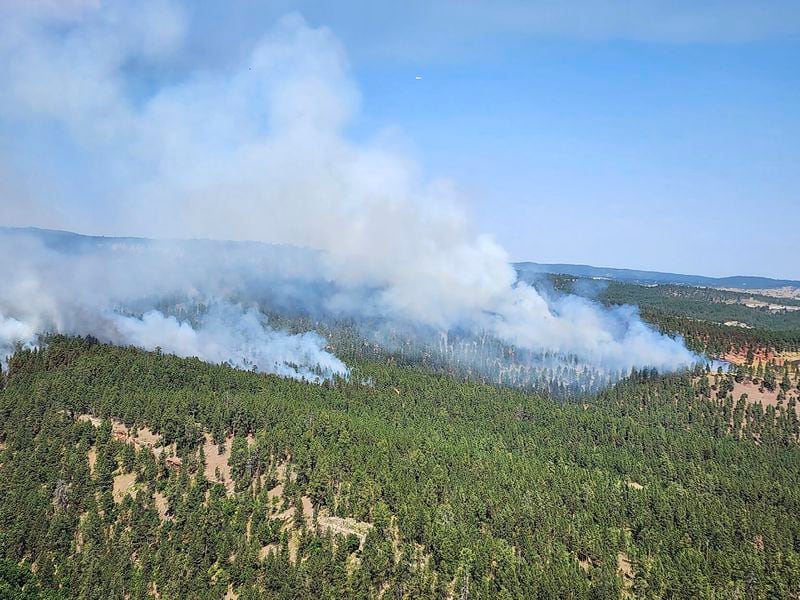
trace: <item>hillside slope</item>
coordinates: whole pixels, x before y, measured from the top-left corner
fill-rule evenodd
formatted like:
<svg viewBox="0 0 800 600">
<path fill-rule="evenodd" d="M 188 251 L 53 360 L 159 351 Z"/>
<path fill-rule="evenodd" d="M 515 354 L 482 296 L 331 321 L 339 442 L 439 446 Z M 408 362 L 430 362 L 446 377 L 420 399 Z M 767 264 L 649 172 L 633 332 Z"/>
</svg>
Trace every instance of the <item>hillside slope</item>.
<svg viewBox="0 0 800 600">
<path fill-rule="evenodd" d="M 0 395 L 0 557 L 33 566 L 39 579 L 75 598 L 222 598 L 446 598 L 617 597 L 632 593 L 656 597 L 783 596 L 800 587 L 800 454 L 796 414 L 784 408 L 746 408 L 685 376 L 638 375 L 584 404 L 558 404 L 531 394 L 432 375 L 421 369 L 366 362 L 355 365 L 352 380 L 318 386 L 160 354 L 100 345 L 91 340 L 55 338 L 44 351 L 20 351 L 10 362 L 7 381 Z M 739 430 L 729 429 L 733 405 L 738 416 Z"/>
<path fill-rule="evenodd" d="M 522 279 L 527 280 L 533 279 L 544 274 L 561 274 L 584 277 L 613 280 L 647 285 L 656 284 L 675 284 L 724 288 L 755 289 L 771 289 L 785 287 L 800 287 L 800 281 L 754 276 L 747 276 L 711 277 L 638 270 L 569 264 L 548 264 L 532 262 L 516 262 L 514 266 Z"/>
</svg>

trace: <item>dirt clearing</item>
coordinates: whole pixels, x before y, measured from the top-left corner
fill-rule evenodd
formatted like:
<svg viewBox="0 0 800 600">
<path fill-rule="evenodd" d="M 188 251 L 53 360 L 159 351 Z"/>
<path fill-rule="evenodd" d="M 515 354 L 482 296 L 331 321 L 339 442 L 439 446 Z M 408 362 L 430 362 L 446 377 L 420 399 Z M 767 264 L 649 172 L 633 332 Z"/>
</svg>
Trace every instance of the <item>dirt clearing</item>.
<svg viewBox="0 0 800 600">
<path fill-rule="evenodd" d="M 166 497 L 161 492 L 157 491 L 154 494 L 155 506 L 158 512 L 160 520 L 168 520 L 168 502 Z"/>
<path fill-rule="evenodd" d="M 205 463 L 204 472 L 205 476 L 209 481 L 222 483 L 229 494 L 233 492 L 234 484 L 231 473 L 229 462 L 232 444 L 232 436 L 228 436 L 225 440 L 222 446 L 222 452 L 220 455 L 220 447 L 215 443 L 211 434 L 207 432 L 204 435 L 203 451 L 205 456 Z"/>
<path fill-rule="evenodd" d="M 761 391 L 759 387 L 751 382 L 744 381 L 742 382 L 734 382 L 734 386 L 732 394 L 735 401 L 739 399 L 742 394 L 747 394 L 748 405 L 760 402 L 765 406 L 777 406 L 778 402 L 777 400 L 778 394 L 777 390 L 771 392 L 767 390 Z M 796 407 L 796 412 L 800 413 L 800 403 Z"/>
<path fill-rule="evenodd" d="M 330 516 L 326 508 L 321 508 L 318 514 L 318 526 L 322 532 L 328 532 L 345 536 L 354 535 L 358 537 L 362 546 L 368 532 L 373 526 L 369 523 L 356 521 L 355 519 Z"/>
<path fill-rule="evenodd" d="M 94 471 L 97 460 L 97 453 L 96 448 L 92 447 L 88 449 L 87 454 L 88 463 L 90 474 L 94 474 Z"/>
<path fill-rule="evenodd" d="M 136 473 L 128 473 L 124 474 L 116 475 L 113 480 L 113 495 L 115 502 L 121 502 L 124 497 L 130 493 L 133 497 L 135 494 L 135 486 Z"/>
<path fill-rule="evenodd" d="M 617 556 L 617 570 L 623 581 L 623 594 L 628 597 L 632 596 L 632 591 L 635 576 L 632 564 L 627 554 L 623 552 L 619 552 Z"/>
</svg>

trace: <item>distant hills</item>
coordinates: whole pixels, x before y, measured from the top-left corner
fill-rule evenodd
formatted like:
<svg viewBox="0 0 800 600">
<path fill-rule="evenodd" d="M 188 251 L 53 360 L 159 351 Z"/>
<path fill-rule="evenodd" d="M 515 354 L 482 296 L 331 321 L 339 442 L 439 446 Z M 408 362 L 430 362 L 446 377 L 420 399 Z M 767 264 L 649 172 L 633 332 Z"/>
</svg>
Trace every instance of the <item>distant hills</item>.
<svg viewBox="0 0 800 600">
<path fill-rule="evenodd" d="M 645 285 L 662 284 L 672 284 L 724 288 L 757 289 L 771 289 L 785 287 L 800 287 L 800 281 L 768 278 L 769 277 L 747 276 L 711 277 L 670 273 L 570 264 L 547 264 L 532 262 L 521 262 L 513 264 L 523 281 L 534 279 L 544 274 L 561 274 L 598 279 L 604 279 Z"/>
<path fill-rule="evenodd" d="M 721 288 L 760 289 L 771 289 L 785 287 L 800 287 L 800 281 L 741 275 L 717 278 L 704 276 L 571 264 L 549 264 L 533 262 L 518 262 L 513 265 L 522 280 L 531 281 L 547 274 L 561 274 L 580 277 L 611 280 L 645 285 L 662 284 L 672 284 Z M 19 235 L 37 238 L 49 248 L 63 252 L 82 253 L 105 247 L 112 248 L 148 245 L 156 241 L 145 238 L 101 236 L 90 236 L 64 231 L 28 227 L 24 228 L 0 227 L 0 235 L 11 236 Z M 316 252 L 312 250 L 257 242 L 234 242 L 203 240 L 186 240 L 177 243 L 200 246 L 214 246 L 221 249 L 245 251 L 266 251 L 300 255 L 309 260 Z"/>
<path fill-rule="evenodd" d="M 318 251 L 298 246 L 247 241 L 235 241 L 200 239 L 158 239 L 139 237 L 123 237 L 84 235 L 62 230 L 44 229 L 33 227 L 8 227 L 0 226 L 0 239 L 33 239 L 48 249 L 67 254 L 78 255 L 100 251 L 135 251 L 147 249 L 180 249 L 187 252 L 210 252 L 224 255 L 241 257 L 312 261 L 318 257 Z"/>
<path fill-rule="evenodd" d="M 147 244 L 151 241 L 145 238 L 98 236 L 83 235 L 67 231 L 46 229 L 34 227 L 0 227 L 0 234 L 9 238 L 17 237 L 34 238 L 48 248 L 61 252 L 74 253 L 93 251 L 102 247 L 110 247 L 122 245 L 131 246 Z"/>
</svg>

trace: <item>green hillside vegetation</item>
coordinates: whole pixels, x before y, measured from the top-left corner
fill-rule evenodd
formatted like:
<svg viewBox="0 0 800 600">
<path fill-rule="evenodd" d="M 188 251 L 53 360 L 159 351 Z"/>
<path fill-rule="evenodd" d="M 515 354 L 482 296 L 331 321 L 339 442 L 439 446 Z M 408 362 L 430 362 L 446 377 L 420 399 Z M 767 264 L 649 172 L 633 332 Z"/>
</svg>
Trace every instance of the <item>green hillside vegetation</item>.
<svg viewBox="0 0 800 600">
<path fill-rule="evenodd" d="M 691 349 L 713 355 L 721 355 L 729 351 L 744 351 L 748 349 L 761 348 L 779 351 L 800 349 L 800 311 L 771 311 L 766 308 L 747 307 L 744 302 L 754 299 L 752 295 L 713 289 L 671 285 L 651 287 L 611 282 L 601 295 L 601 300 L 609 304 L 633 304 L 639 306 L 643 317 L 664 332 L 683 335 Z M 794 305 L 797 301 L 768 299 L 778 304 Z M 744 324 L 750 328 L 724 325 L 732 321 Z"/>
<path fill-rule="evenodd" d="M 730 396 L 735 374 L 708 377 L 701 373 L 665 376 L 642 372 L 583 403 L 564 403 L 506 388 L 456 380 L 416 367 L 367 360 L 354 364 L 351 380 L 318 386 L 155 353 L 98 344 L 95 340 L 55 337 L 43 351 L 19 350 L 9 362 L 0 402 L 0 565 L 18 565 L 17 580 L 26 576 L 70 598 L 223 598 L 512 598 L 645 598 L 790 597 L 800 591 L 800 452 L 796 406 L 797 373 L 791 371 L 783 401 L 768 407 Z M 230 487 L 205 474 L 204 432 L 220 445 L 230 436 Z M 136 446 L 113 434 L 118 426 L 155 432 L 159 447 Z"/>
<path fill-rule="evenodd" d="M 641 285 L 658 284 L 662 285 L 675 284 L 683 286 L 754 289 L 779 288 L 789 286 L 800 287 L 800 281 L 756 276 L 742 276 L 712 277 L 640 270 L 559 263 L 553 264 L 546 264 L 531 262 L 517 262 L 514 266 L 521 278 L 531 282 L 544 275 L 567 276 L 575 278 L 592 278 L 616 281 Z"/>
<path fill-rule="evenodd" d="M 799 306 L 800 301 L 793 299 L 778 299 L 756 294 L 734 292 L 710 288 L 700 288 L 682 285 L 665 285 L 647 286 L 630 283 L 589 280 L 566 275 L 551 275 L 548 280 L 559 293 L 590 293 L 607 305 L 638 305 L 642 317 L 661 331 L 673 335 L 682 335 L 690 349 L 713 356 L 720 356 L 730 351 L 745 352 L 749 350 L 800 351 L 800 311 L 771 311 L 766 308 L 747 307 L 745 303 L 754 300 L 788 306 Z M 732 320 L 748 327 L 724 325 Z"/>
<path fill-rule="evenodd" d="M 602 300 L 610 304 L 634 304 L 641 308 L 682 317 L 722 324 L 728 321 L 736 321 L 764 331 L 800 331 L 800 311 L 771 311 L 766 308 L 755 308 L 746 306 L 742 303 L 746 297 L 736 293 L 706 288 L 694 288 L 683 286 L 657 286 L 651 287 L 611 282 L 601 296 Z M 775 304 L 789 304 L 784 302 L 772 299 Z"/>
<path fill-rule="evenodd" d="M 641 316 L 661 331 L 673 335 L 682 335 L 690 349 L 714 356 L 720 356 L 730 351 L 743 352 L 753 349 L 773 350 L 778 352 L 800 350 L 800 330 L 779 331 L 733 327 L 707 321 L 702 321 L 650 309 L 641 309 Z"/>
</svg>

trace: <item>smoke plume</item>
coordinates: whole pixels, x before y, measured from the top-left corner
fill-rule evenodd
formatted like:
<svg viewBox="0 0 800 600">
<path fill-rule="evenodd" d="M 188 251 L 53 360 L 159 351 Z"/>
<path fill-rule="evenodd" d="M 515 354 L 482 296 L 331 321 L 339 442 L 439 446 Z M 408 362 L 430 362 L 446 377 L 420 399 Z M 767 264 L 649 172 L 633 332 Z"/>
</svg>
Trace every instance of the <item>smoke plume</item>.
<svg viewBox="0 0 800 600">
<path fill-rule="evenodd" d="M 177 239 L 255 240 L 314 249 L 274 264 L 248 256 L 247 246 L 194 254 L 185 245 L 157 243 L 66 254 L 50 247 L 8 249 L 0 259 L 7 287 L 0 295 L 0 340 L 30 340 L 36 331 L 99 332 L 111 340 L 299 376 L 319 367 L 325 374 L 346 372 L 316 334 L 282 335 L 265 324 L 257 309 L 268 296 L 272 306 L 304 307 L 349 319 L 382 319 L 396 326 L 422 327 L 431 331 L 465 330 L 490 336 L 521 349 L 574 356 L 591 365 L 620 370 L 646 366 L 667 370 L 689 365 L 695 358 L 680 342 L 654 332 L 629 308 L 610 310 L 574 295 L 549 299 L 518 279 L 505 251 L 491 237 L 474 233 L 459 205 L 459 193 L 453 182 L 424 179 L 412 159 L 387 144 L 380 132 L 372 139 L 354 141 L 347 130 L 358 114 L 359 98 L 343 48 L 329 29 L 311 27 L 298 15 L 289 15 L 272 26 L 257 43 L 242 49 L 236 64 L 208 65 L 194 63 L 184 50 L 191 32 L 190 5 L 164 1 L 97 3 L 77 0 L 68 3 L 7 1 L 0 9 L 0 169 L 0 207 L 8 225 L 55 224 L 74 230 Z M 152 310 L 158 298 L 187 298 L 216 305 L 192 322 Z"/>
<path fill-rule="evenodd" d="M 274 329 L 252 301 L 236 300 L 232 291 L 243 291 L 248 271 L 270 277 L 271 284 L 281 285 L 275 268 L 282 255 L 279 248 L 257 257 L 250 248 L 227 252 L 224 245 L 207 244 L 150 243 L 144 240 L 98 239 L 32 230 L 0 230 L 0 264 L 5 282 L 0 288 L 0 358 L 10 353 L 15 344 L 36 345 L 38 333 L 53 332 L 96 336 L 104 341 L 166 351 L 184 357 L 195 356 L 208 361 L 313 381 L 348 375 L 348 370 L 342 362 L 324 349 L 325 341 L 314 332 L 291 334 Z M 301 270 L 304 257 L 293 257 L 280 266 L 285 270 Z M 246 251 L 250 260 L 242 260 Z"/>
</svg>

